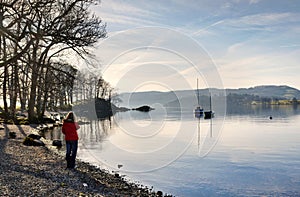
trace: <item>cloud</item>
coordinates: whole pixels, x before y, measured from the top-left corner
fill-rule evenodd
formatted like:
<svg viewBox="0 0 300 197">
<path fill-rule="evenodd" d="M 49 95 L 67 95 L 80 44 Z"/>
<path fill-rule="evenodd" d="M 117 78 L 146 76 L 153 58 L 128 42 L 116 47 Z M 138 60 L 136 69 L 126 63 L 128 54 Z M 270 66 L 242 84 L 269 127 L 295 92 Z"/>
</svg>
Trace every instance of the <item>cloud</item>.
<svg viewBox="0 0 300 197">
<path fill-rule="evenodd" d="M 141 8 L 132 3 L 126 3 L 123 1 L 119 1 L 111 0 L 109 1 L 104 1 L 102 2 L 102 6 L 99 8 L 103 11 L 104 10 L 108 10 L 113 13 L 118 14 L 131 15 L 140 18 L 152 18 L 156 19 L 160 17 L 161 17 L 161 15 L 148 9 L 146 9 L 143 7 Z"/>
<path fill-rule="evenodd" d="M 279 47 L 284 48 L 300 48 L 300 44 L 292 44 L 288 45 L 282 45 Z"/>
<path fill-rule="evenodd" d="M 139 34 L 134 31 L 124 32 L 126 30 L 138 27 L 153 26 L 167 26 L 174 30 L 184 32 L 207 49 L 217 64 L 224 79 L 228 85 L 251 84 L 275 81 L 282 84 L 287 83 L 291 84 L 291 79 L 298 81 L 294 76 L 289 79 L 285 76 L 297 75 L 297 67 L 300 60 L 294 52 L 300 48 L 299 38 L 300 32 L 300 12 L 293 8 L 293 4 L 287 3 L 287 7 L 282 7 L 282 3 L 275 1 L 271 6 L 261 0 L 218 0 L 214 1 L 206 0 L 199 1 L 195 0 L 183 1 L 179 0 L 159 1 L 139 1 L 111 0 L 102 2 L 101 6 L 95 8 L 96 12 L 108 25 L 108 39 L 114 39 L 117 31 L 125 35 L 119 38 L 98 50 L 99 58 L 104 64 L 126 50 L 141 46 L 158 46 L 162 48 L 169 48 L 196 62 L 205 62 L 203 52 L 196 54 L 192 47 L 186 45 L 188 39 L 178 36 L 172 36 L 174 32 L 170 32 L 157 30 L 152 32 L 146 31 Z M 133 52 L 121 61 L 115 62 L 115 68 L 111 72 L 121 74 L 138 65 L 173 65 L 179 72 L 165 78 L 175 83 L 177 74 L 189 78 L 194 82 L 195 76 L 193 68 L 183 64 L 174 57 L 161 52 L 154 53 L 154 51 L 145 49 L 138 52 Z M 200 68 L 209 73 L 205 66 Z M 202 63 L 207 66 L 211 64 Z"/>
<path fill-rule="evenodd" d="M 262 0 L 250 0 L 249 3 L 250 4 L 256 4 L 260 2 Z"/>
<path fill-rule="evenodd" d="M 247 27 L 255 26 L 253 27 L 266 26 L 279 25 L 296 22 L 300 22 L 300 14 L 298 13 L 291 13 L 287 12 L 285 13 L 263 13 L 251 15 L 248 15 L 241 17 L 233 19 L 228 19 L 224 21 L 225 25 L 228 25 L 234 27 Z"/>
<path fill-rule="evenodd" d="M 224 22 L 225 21 L 222 20 L 218 21 L 212 24 L 202 28 L 199 30 L 193 33 L 192 32 L 192 36 L 198 36 L 204 34 L 202 33 L 207 34 L 208 34 L 208 33 L 209 31 L 206 31 L 210 28 L 216 26 Z M 213 33 L 209 33 L 210 34 L 214 34 Z"/>
<path fill-rule="evenodd" d="M 104 1 L 99 5 L 93 7 L 93 11 L 105 22 L 108 24 L 108 28 L 112 27 L 129 28 L 140 26 L 148 26 L 159 25 L 159 20 L 162 16 L 158 12 L 152 11 L 143 7 L 138 7 L 140 6 L 133 3 L 126 3 L 125 1 L 111 0 L 109 1 Z"/>
<path fill-rule="evenodd" d="M 238 42 L 240 43 L 236 43 L 232 45 L 229 47 L 228 48 L 227 53 L 232 54 L 230 53 L 234 53 L 240 50 L 245 44 L 245 42 Z"/>
<path fill-rule="evenodd" d="M 102 13 L 101 16 L 101 17 L 104 21 L 108 23 L 108 25 L 112 24 L 117 25 L 123 25 L 128 27 L 126 28 L 129 28 L 133 26 L 152 26 L 159 25 L 159 23 L 150 20 L 137 17 L 133 16 L 130 16 L 119 14 Z"/>
<path fill-rule="evenodd" d="M 245 42 L 241 43 L 237 43 L 229 47 L 227 54 L 222 58 L 220 58 L 215 62 L 219 65 L 218 69 L 224 82 L 225 86 L 230 87 L 241 87 L 239 86 L 248 87 L 257 84 L 289 84 L 294 86 L 299 87 L 299 73 L 298 75 L 300 56 L 299 58 L 300 51 L 299 47 L 297 48 L 280 48 L 268 49 L 265 47 L 259 46 L 255 46 L 255 43 L 251 44 L 250 42 Z M 255 52 L 255 48 L 260 49 Z M 263 53 L 262 51 L 268 51 Z"/>
</svg>

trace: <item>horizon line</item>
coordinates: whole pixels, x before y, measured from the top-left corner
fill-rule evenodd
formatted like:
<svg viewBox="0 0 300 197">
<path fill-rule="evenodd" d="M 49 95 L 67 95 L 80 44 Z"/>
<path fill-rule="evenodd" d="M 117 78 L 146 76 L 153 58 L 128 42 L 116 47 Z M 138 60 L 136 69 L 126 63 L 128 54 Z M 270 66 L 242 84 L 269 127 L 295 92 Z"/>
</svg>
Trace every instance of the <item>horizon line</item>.
<svg viewBox="0 0 300 197">
<path fill-rule="evenodd" d="M 225 90 L 229 89 L 232 90 L 237 89 L 235 90 L 242 89 L 247 89 L 261 87 L 265 86 L 266 87 L 270 86 L 277 87 L 287 87 L 295 89 L 299 91 L 300 91 L 300 89 L 297 88 L 293 86 L 287 85 L 276 85 L 272 84 L 274 85 L 259 85 L 244 87 L 229 87 L 223 88 L 213 87 L 199 88 L 199 90 L 216 89 L 221 90 Z M 119 92 L 120 94 L 129 93 L 135 93 L 154 92 L 164 92 L 181 91 L 188 91 L 188 89 L 176 89 L 168 91 L 156 90 L 151 90 L 139 91 L 135 92 L 125 91 Z M 197 90 L 197 88 L 193 88 L 195 89 L 189 89 L 192 90 Z"/>
</svg>

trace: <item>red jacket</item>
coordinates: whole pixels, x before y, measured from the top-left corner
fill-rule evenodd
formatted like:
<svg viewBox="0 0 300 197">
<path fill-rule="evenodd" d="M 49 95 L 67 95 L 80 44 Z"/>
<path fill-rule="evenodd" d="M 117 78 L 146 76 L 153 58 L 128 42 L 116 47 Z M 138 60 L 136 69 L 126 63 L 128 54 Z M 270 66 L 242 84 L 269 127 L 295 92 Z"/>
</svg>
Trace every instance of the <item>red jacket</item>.
<svg viewBox="0 0 300 197">
<path fill-rule="evenodd" d="M 65 140 L 67 141 L 76 140 L 80 139 L 78 137 L 77 131 L 80 127 L 77 122 L 70 122 L 64 121 L 62 128 L 62 132 L 65 136 Z"/>
</svg>

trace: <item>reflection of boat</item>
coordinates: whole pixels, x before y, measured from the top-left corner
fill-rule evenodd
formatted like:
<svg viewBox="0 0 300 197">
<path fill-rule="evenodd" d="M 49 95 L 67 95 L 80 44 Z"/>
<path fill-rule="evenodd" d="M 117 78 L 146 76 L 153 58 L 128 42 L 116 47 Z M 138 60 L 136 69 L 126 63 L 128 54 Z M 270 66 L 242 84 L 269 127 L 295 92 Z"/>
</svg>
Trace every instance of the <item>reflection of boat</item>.
<svg viewBox="0 0 300 197">
<path fill-rule="evenodd" d="M 198 118 L 198 122 L 197 126 L 198 132 L 198 152 L 199 156 L 203 157 L 207 155 L 211 149 L 210 147 L 211 143 L 210 142 L 215 140 L 213 139 L 215 139 L 213 135 L 213 118 L 210 119 L 210 123 L 209 128 L 208 130 L 206 126 L 204 126 L 204 129 L 201 129 L 201 118 Z M 205 125 L 207 125 L 206 123 Z"/>
<path fill-rule="evenodd" d="M 210 110 L 209 111 L 205 111 L 204 114 L 204 118 L 206 119 L 210 119 L 214 117 L 214 112 L 212 111 L 211 96 L 210 94 L 210 101 L 209 99 L 210 103 Z"/>
<path fill-rule="evenodd" d="M 204 113 L 204 111 L 202 107 L 200 105 L 200 98 L 198 84 L 198 77 L 197 79 L 197 100 L 198 104 L 194 111 L 195 117 L 198 118 L 202 117 Z"/>
</svg>

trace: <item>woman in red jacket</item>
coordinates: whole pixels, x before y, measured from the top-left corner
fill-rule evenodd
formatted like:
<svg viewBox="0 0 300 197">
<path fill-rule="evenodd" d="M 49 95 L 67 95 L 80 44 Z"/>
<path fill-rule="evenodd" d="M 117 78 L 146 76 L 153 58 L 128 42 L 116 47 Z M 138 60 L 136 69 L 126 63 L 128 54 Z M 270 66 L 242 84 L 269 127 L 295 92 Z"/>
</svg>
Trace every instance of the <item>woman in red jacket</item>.
<svg viewBox="0 0 300 197">
<path fill-rule="evenodd" d="M 75 167 L 75 161 L 77 152 L 78 144 L 78 137 L 77 130 L 80 128 L 78 124 L 75 120 L 75 116 L 73 112 L 69 112 L 63 122 L 62 131 L 62 132 L 65 136 L 66 146 L 66 152 L 67 168 L 72 169 L 76 168 Z"/>
</svg>

